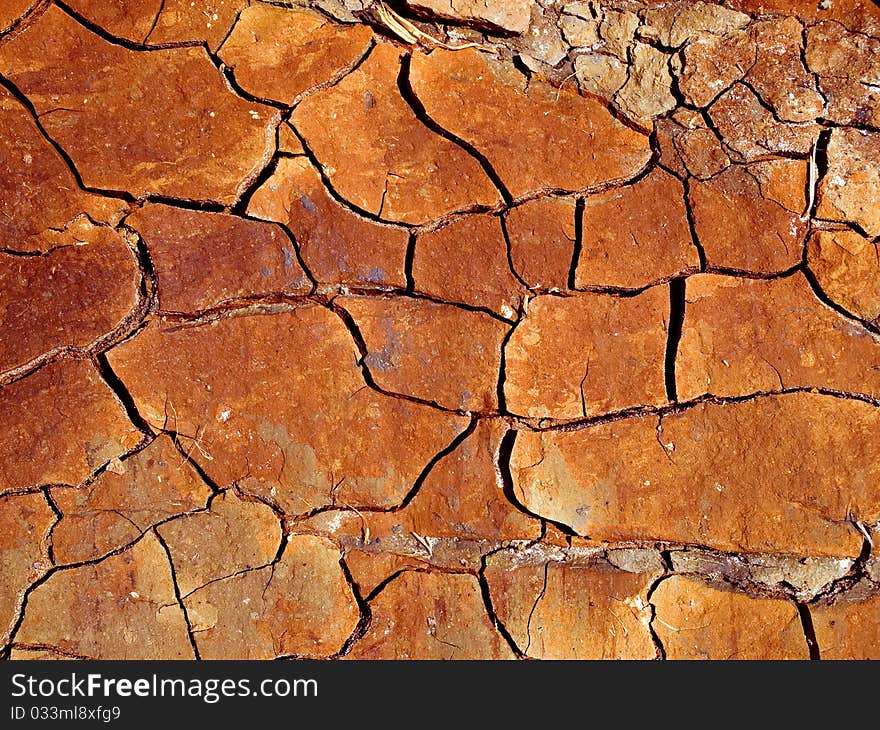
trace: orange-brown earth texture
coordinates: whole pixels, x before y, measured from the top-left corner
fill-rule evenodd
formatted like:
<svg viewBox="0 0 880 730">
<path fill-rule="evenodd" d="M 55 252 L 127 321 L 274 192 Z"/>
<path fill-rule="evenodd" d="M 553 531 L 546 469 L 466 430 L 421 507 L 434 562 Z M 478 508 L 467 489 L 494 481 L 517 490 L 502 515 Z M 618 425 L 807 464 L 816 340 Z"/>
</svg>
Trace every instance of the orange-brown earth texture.
<svg viewBox="0 0 880 730">
<path fill-rule="evenodd" d="M 880 10 L 871 0 L 399 0 L 113 0 L 1 0 L 0 5 L 0 657 L 126 659 L 346 658 L 357 659 L 848 659 L 880 657 L 880 370 Z"/>
</svg>

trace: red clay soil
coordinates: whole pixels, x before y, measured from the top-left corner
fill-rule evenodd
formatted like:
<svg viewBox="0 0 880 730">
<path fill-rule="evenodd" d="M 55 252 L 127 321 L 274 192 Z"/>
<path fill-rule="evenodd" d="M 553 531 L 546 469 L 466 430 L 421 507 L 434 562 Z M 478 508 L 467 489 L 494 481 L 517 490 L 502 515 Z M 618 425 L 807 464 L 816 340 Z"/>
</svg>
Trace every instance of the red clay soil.
<svg viewBox="0 0 880 730">
<path fill-rule="evenodd" d="M 869 0 L 592 1 L 296 0 L 289 2 L 178 0 L 15 0 L 0 10 L 0 658 L 279 658 L 841 658 L 880 658 L 880 366 L 880 8 Z"/>
</svg>

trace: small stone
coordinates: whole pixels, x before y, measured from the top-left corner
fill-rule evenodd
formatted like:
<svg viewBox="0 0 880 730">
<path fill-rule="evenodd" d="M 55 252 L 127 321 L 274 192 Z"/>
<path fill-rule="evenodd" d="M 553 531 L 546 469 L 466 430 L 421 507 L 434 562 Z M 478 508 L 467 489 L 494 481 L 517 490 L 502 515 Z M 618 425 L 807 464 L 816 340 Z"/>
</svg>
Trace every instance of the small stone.
<svg viewBox="0 0 880 730">
<path fill-rule="evenodd" d="M 709 266 L 754 273 L 777 273 L 795 266 L 801 261 L 803 244 L 807 229 L 806 221 L 801 219 L 800 214 L 785 207 L 771 197 L 764 197 L 759 181 L 749 168 L 732 166 L 706 181 L 693 180 L 688 188 L 696 234 L 704 249 Z M 789 173 L 787 184 L 792 193 L 784 197 L 790 204 L 797 195 L 804 199 L 804 187 L 797 184 L 806 175 L 806 162 L 793 160 L 787 162 Z M 778 188 L 771 191 L 776 198 L 782 195 Z M 803 201 L 800 210 L 806 205 Z"/>
<path fill-rule="evenodd" d="M 490 555 L 485 573 L 496 614 L 522 652 L 535 659 L 575 659 L 579 660 L 622 659 L 656 659 L 656 651 L 648 627 L 651 616 L 646 594 L 652 583 L 662 572 L 631 573 L 613 569 L 606 565 L 550 563 L 522 565 L 516 552 L 508 550 Z"/>
<path fill-rule="evenodd" d="M 405 7 L 419 14 L 423 14 L 436 19 L 462 23 L 495 32 L 500 31 L 516 34 L 524 33 L 529 27 L 532 3 L 526 0 L 404 0 Z"/>
<path fill-rule="evenodd" d="M 314 152 L 339 195 L 359 208 L 385 220 L 417 224 L 425 223 L 450 213 L 480 205 L 493 206 L 498 202 L 498 193 L 475 159 L 458 146 L 431 131 L 421 122 L 400 95 L 397 84 L 400 71 L 400 50 L 389 44 L 379 44 L 360 67 L 334 86 L 311 95 L 295 108 L 291 121 Z M 368 92 L 373 103 L 363 104 Z M 448 93 L 444 93 L 445 104 L 451 102 Z M 412 62 L 416 67 L 419 53 Z"/>
<path fill-rule="evenodd" d="M 154 525 L 173 516 L 204 508 L 211 491 L 193 468 L 177 450 L 168 436 L 161 435 L 145 449 L 123 460 L 124 472 L 120 474 L 106 470 L 90 483 L 78 489 L 62 488 L 52 490 L 52 496 L 63 516 L 52 535 L 54 558 L 59 565 L 98 559 L 133 542 Z"/>
<path fill-rule="evenodd" d="M 633 47 L 631 64 L 628 70 L 628 79 L 622 88 L 615 94 L 614 101 L 621 111 L 637 122 L 644 124 L 674 108 L 677 103 L 671 89 L 672 78 L 669 66 L 669 56 L 649 45 L 637 43 Z"/>
<path fill-rule="evenodd" d="M 585 294 L 571 297 L 539 296 L 529 302 L 527 315 L 515 329 L 505 349 L 506 376 L 504 390 L 507 408 L 512 413 L 532 418 L 572 419 L 591 417 L 639 405 L 659 405 L 666 402 L 663 367 L 669 306 L 668 289 L 655 287 L 633 297 L 621 298 L 604 294 Z"/>
<path fill-rule="evenodd" d="M 122 406 L 88 361 L 66 359 L 50 364 L 25 378 L 0 388 L 0 422 L 5 426 L 0 432 L 0 493 L 37 485 L 60 484 L 77 485 L 111 460 L 124 454 L 140 442 L 141 434 L 128 420 Z M 63 417 L 59 417 L 59 408 L 63 409 Z"/>
<path fill-rule="evenodd" d="M 142 416 L 157 429 L 169 423 L 180 436 L 183 447 L 221 488 L 236 483 L 241 491 L 272 503 L 289 514 L 298 515 L 340 500 L 353 506 L 392 507 L 402 499 L 431 458 L 452 441 L 466 420 L 425 406 L 380 394 L 368 387 L 357 364 L 360 356 L 342 320 L 323 306 L 308 306 L 285 312 L 225 318 L 213 324 L 180 329 L 155 323 L 107 353 L 112 368 L 127 386 Z"/>
<path fill-rule="evenodd" d="M 187 596 L 184 601 L 194 629 L 193 633 L 202 659 L 265 660 L 290 655 L 308 658 L 325 658 L 338 652 L 357 626 L 359 615 L 357 604 L 340 565 L 340 554 L 328 540 L 310 536 L 295 536 L 288 543 L 279 561 L 271 565 L 212 582 Z"/>
<path fill-rule="evenodd" d="M 318 173 L 306 157 L 280 158 L 273 174 L 253 195 L 248 206 L 248 214 L 262 219 L 280 222 L 288 228 L 295 238 L 304 261 L 319 283 L 333 285 L 406 287 L 406 276 L 404 271 L 408 239 L 407 231 L 378 223 L 358 215 L 329 196 Z"/>
<path fill-rule="evenodd" d="M 330 22 L 323 16 L 313 11 L 259 4 L 245 8 L 219 53 L 224 62 L 233 69 L 236 80 L 244 90 L 255 96 L 289 104 L 317 86 L 331 81 L 350 68 L 369 51 L 372 41 L 372 31 L 366 25 L 342 25 Z"/>
<path fill-rule="evenodd" d="M 817 216 L 829 220 L 857 223 L 871 238 L 880 235 L 880 144 L 880 134 L 874 134 L 855 129 L 835 129 L 831 133 L 827 148 L 828 169 L 819 184 L 819 202 Z"/>
<path fill-rule="evenodd" d="M 147 204 L 126 219 L 126 223 L 140 233 L 148 249 L 157 279 L 159 306 L 162 312 L 193 313 L 269 294 L 306 294 L 310 289 L 310 283 L 298 260 L 294 244 L 280 227 L 227 214 L 195 211 L 165 205 Z"/>
<path fill-rule="evenodd" d="M 510 248 L 510 257 L 514 270 L 531 288 L 567 290 L 576 237 L 575 224 L 575 204 L 571 199 L 545 198 L 527 202 L 510 210 L 506 216 L 506 227 Z"/>
<path fill-rule="evenodd" d="M 835 231 L 816 231 L 810 238 L 807 245 L 807 264 L 825 295 L 851 313 L 863 320 L 876 323 L 880 317 L 880 255 L 877 244 L 852 230 Z"/>
<path fill-rule="evenodd" d="M 534 79 L 525 90 L 501 81 L 478 53 L 471 51 L 438 51 L 428 56 L 415 54 L 412 63 L 412 86 L 431 118 L 448 130 L 472 144 L 488 158 L 515 199 L 538 190 L 559 190 L 572 191 L 633 176 L 646 164 L 650 156 L 648 138 L 620 124 L 596 99 L 582 97 L 567 85 L 557 90 Z"/>
<path fill-rule="evenodd" d="M 473 575 L 460 574 L 426 573 L 406 571 L 386 585 L 371 603 L 372 621 L 365 635 L 356 643 L 347 657 L 353 659 L 513 659 L 514 655 L 500 634 L 490 622 L 477 580 Z"/>
<path fill-rule="evenodd" d="M 56 647 L 63 652 L 94 659 L 119 660 L 178 660 L 194 658 L 188 635 L 186 618 L 176 598 L 172 574 L 167 555 L 159 541 L 151 532 L 129 549 L 96 563 L 59 571 L 31 592 L 23 621 L 14 640 L 20 644 Z M 139 598 L 131 599 L 130 591 L 138 592 Z"/>
<path fill-rule="evenodd" d="M 819 302 L 801 274 L 768 280 L 739 278 L 716 275 L 698 275 L 687 280 L 685 317 L 676 366 L 678 396 L 686 401 L 705 393 L 721 396 L 735 396 L 797 388 L 823 388 L 880 398 L 880 338 Z"/>
<path fill-rule="evenodd" d="M 723 404 L 702 403 L 659 420 L 654 416 L 632 417 L 568 432 L 518 432 L 509 463 L 515 492 L 530 512 L 569 526 L 577 533 L 597 540 L 666 542 L 703 545 L 723 551 L 855 558 L 861 552 L 863 537 L 846 519 L 855 512 L 868 525 L 880 518 L 880 503 L 874 487 L 880 474 L 877 440 L 870 437 L 880 425 L 877 409 L 861 401 L 801 392 Z"/>
<path fill-rule="evenodd" d="M 67 348 L 87 348 L 122 325 L 126 318 L 133 315 L 138 302 L 140 271 L 132 252 L 123 238 L 110 228 L 93 226 L 84 222 L 76 228 L 82 244 L 60 247 L 40 257 L 21 257 L 0 254 L 0 342 L 0 373 L 23 365 L 40 356 Z"/>
<path fill-rule="evenodd" d="M 30 99 L 49 135 L 68 152 L 87 185 L 104 189 L 124 190 L 134 196 L 152 194 L 233 204 L 251 178 L 264 166 L 274 149 L 274 130 L 279 115 L 274 109 L 236 97 L 226 86 L 202 47 L 159 49 L 146 54 L 108 43 L 84 28 L 53 5 L 23 32 L 0 49 L 0 71 Z M 102 69 L 100 85 L 95 83 L 94 68 Z"/>
<path fill-rule="evenodd" d="M 518 309 L 525 288 L 516 280 L 508 264 L 507 250 L 500 219 L 494 216 L 479 216 L 471 215 L 456 221 L 435 232 L 423 234 L 417 238 L 412 268 L 412 274 L 416 291 L 446 301 L 457 302 L 476 307 L 482 307 L 509 317 Z"/>
<path fill-rule="evenodd" d="M 714 588 L 699 580 L 672 575 L 659 584 L 650 599 L 656 610 L 653 626 L 665 650 L 667 659 L 754 660 L 809 659 L 809 653 L 796 606 L 788 600 L 749 597 L 728 589 Z"/>
<path fill-rule="evenodd" d="M 584 210 L 581 251 L 575 274 L 575 287 L 579 289 L 604 286 L 637 289 L 669 279 L 690 269 L 700 268 L 699 255 L 692 241 L 684 199 L 685 193 L 681 182 L 665 171 L 656 169 L 637 183 L 586 198 Z"/>
<path fill-rule="evenodd" d="M 482 313 L 465 310 L 454 306 L 407 298 L 382 299 L 368 298 L 338 298 L 337 303 L 352 316 L 364 340 L 368 351 L 363 360 L 377 385 L 387 392 L 398 393 L 436 403 L 446 409 L 483 412 L 495 410 L 497 406 L 497 385 L 502 343 L 510 327 Z"/>
<path fill-rule="evenodd" d="M 51 563 L 48 556 L 49 534 L 56 518 L 43 493 L 28 494 L 0 497 L 0 583 L 0 644 L 5 645 L 12 629 L 25 591 L 48 570 Z"/>
</svg>

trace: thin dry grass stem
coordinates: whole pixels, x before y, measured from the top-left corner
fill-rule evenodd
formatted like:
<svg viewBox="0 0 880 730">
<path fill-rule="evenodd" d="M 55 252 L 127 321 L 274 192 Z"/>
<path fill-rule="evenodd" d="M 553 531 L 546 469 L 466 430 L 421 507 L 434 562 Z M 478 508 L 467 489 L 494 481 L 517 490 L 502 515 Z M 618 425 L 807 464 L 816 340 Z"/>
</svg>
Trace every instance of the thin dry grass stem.
<svg viewBox="0 0 880 730">
<path fill-rule="evenodd" d="M 473 48 L 490 53 L 497 54 L 497 50 L 484 44 L 470 42 L 461 44 L 449 44 L 423 31 L 410 21 L 396 13 L 383 2 L 378 2 L 375 8 L 382 22 L 395 36 L 407 43 L 414 45 L 421 44 L 430 48 L 437 47 L 453 51 L 463 50 Z"/>
</svg>

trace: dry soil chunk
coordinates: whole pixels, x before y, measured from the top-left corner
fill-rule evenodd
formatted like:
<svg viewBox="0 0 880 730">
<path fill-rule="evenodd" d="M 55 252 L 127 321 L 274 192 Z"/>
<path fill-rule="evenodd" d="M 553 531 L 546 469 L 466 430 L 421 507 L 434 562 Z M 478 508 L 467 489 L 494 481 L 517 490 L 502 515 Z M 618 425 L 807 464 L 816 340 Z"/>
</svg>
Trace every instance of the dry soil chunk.
<svg viewBox="0 0 880 730">
<path fill-rule="evenodd" d="M 875 485 L 880 473 L 876 434 L 880 419 L 876 408 L 863 402 L 809 393 L 795 393 L 726 404 L 704 403 L 659 420 L 655 417 L 630 418 L 566 433 L 519 432 L 514 444 L 511 467 L 514 491 L 529 511 L 571 526 L 578 533 L 599 540 L 655 540 L 706 545 L 720 550 L 853 557 L 859 554 L 863 537 L 847 521 L 849 514 L 859 514 L 867 524 L 880 517 L 880 502 Z"/>
<path fill-rule="evenodd" d="M 218 5 L 217 0 L 164 0 L 161 11 L 147 40 L 151 44 L 174 43 L 190 41 L 204 41 L 213 52 L 228 36 L 242 9 L 249 4 L 251 0 L 222 0 Z M 135 5 L 140 0 L 124 0 Z"/>
<path fill-rule="evenodd" d="M 810 238 L 807 248 L 807 259 L 809 267 L 822 290 L 828 297 L 848 311 L 864 320 L 875 322 L 880 318 L 880 252 L 877 245 L 855 231 L 818 231 Z"/>
<path fill-rule="evenodd" d="M 173 445 L 170 437 L 162 435 L 145 449 L 111 465 L 92 482 L 80 489 L 58 488 L 51 493 L 63 517 L 53 532 L 52 541 L 55 560 L 63 564 L 95 559 L 133 542 L 153 525 L 172 516 L 203 508 L 211 490 L 199 477 L 193 468 Z"/>
<path fill-rule="evenodd" d="M 510 257 L 514 270 L 532 288 L 555 289 L 567 289 L 576 239 L 575 218 L 576 214 L 574 200 L 547 198 L 527 202 L 510 210 L 505 220 L 510 249 Z"/>
<path fill-rule="evenodd" d="M 282 537 L 280 521 L 270 507 L 258 501 L 244 501 L 231 489 L 212 499 L 209 510 L 175 519 L 160 526 L 158 531 L 168 546 L 174 563 L 176 576 L 181 595 L 186 596 L 210 582 L 229 577 L 239 572 L 268 565 L 277 554 Z"/>
<path fill-rule="evenodd" d="M 427 222 L 452 212 L 480 205 L 491 206 L 498 202 L 498 193 L 475 159 L 458 146 L 431 131 L 421 122 L 400 94 L 397 82 L 400 71 L 400 50 L 388 44 L 379 44 L 359 68 L 333 87 L 310 96 L 296 108 L 291 119 L 317 157 L 339 195 L 361 209 L 387 220 L 418 224 Z"/>
<path fill-rule="evenodd" d="M 627 81 L 614 97 L 615 104 L 630 118 L 642 124 L 649 124 L 651 120 L 674 108 L 677 104 L 671 90 L 672 78 L 669 66 L 670 56 L 651 46 L 640 42 L 633 45 Z"/>
<path fill-rule="evenodd" d="M 541 565 L 521 560 L 513 550 L 490 555 L 485 573 L 496 614 L 525 655 L 538 659 L 655 659 L 656 652 L 648 627 L 651 612 L 647 602 L 647 592 L 652 582 L 659 574 L 629 573 L 614 569 L 607 565 L 571 564 L 552 562 Z"/>
<path fill-rule="evenodd" d="M 8 638 L 8 633 L 12 628 L 21 597 L 25 590 L 51 566 L 47 551 L 49 530 L 55 521 L 55 516 L 42 492 L 0 498 L 0 645 L 5 645 Z"/>
<path fill-rule="evenodd" d="M 333 23 L 317 13 L 256 3 L 243 11 L 230 36 L 224 43 L 219 55 L 233 69 L 236 80 L 244 90 L 255 96 L 288 104 L 314 87 L 332 80 L 364 55 L 372 43 L 372 31 L 366 25 L 341 25 Z"/>
<path fill-rule="evenodd" d="M 603 294 L 588 294 L 571 297 L 541 296 L 530 301 L 527 315 L 515 329 L 505 349 L 506 378 L 504 388 L 507 409 L 513 413 L 533 418 L 576 419 L 640 405 L 659 405 L 666 401 L 663 368 L 669 305 L 668 289 L 656 287 L 634 297 L 620 298 Z"/>
<path fill-rule="evenodd" d="M 500 634 L 490 623 L 476 576 L 460 574 L 425 573 L 407 571 L 387 585 L 371 603 L 373 617 L 369 630 L 354 646 L 348 658 L 359 659 L 513 659 L 514 655 Z"/>
<path fill-rule="evenodd" d="M 404 268 L 409 233 L 404 230 L 380 224 L 357 215 L 328 194 L 319 175 L 305 156 L 293 158 L 280 158 L 273 174 L 252 196 L 248 209 L 250 215 L 284 224 L 293 234 L 306 264 L 319 283 L 403 287 L 407 284 Z"/>
<path fill-rule="evenodd" d="M 736 278 L 717 275 L 700 275 L 687 280 L 685 318 L 676 365 L 677 391 L 681 399 L 688 400 L 706 392 L 726 397 L 794 388 L 825 388 L 880 397 L 880 339 L 817 300 L 803 275 L 796 274 L 787 278 L 767 280 Z"/>
<path fill-rule="evenodd" d="M 277 114 L 273 109 L 243 100 L 228 89 L 203 49 L 194 47 L 138 52 L 105 42 L 52 5 L 30 28 L 0 49 L 0 71 L 25 93 L 36 109 L 47 132 L 67 151 L 87 185 L 104 189 L 124 190 L 136 196 L 152 193 L 177 197 L 231 203 L 272 152 Z"/>
<path fill-rule="evenodd" d="M 357 604 L 340 565 L 340 554 L 328 540 L 310 536 L 294 536 L 290 541 L 278 563 L 211 583 L 188 596 L 185 601 L 201 657 L 205 659 L 263 660 L 292 655 L 308 658 L 324 658 L 338 652 L 357 625 L 359 617 Z"/>
<path fill-rule="evenodd" d="M 807 228 L 799 213 L 789 209 L 774 199 L 782 197 L 790 205 L 797 196 L 804 200 L 802 181 L 806 170 L 806 162 L 793 160 L 785 163 L 790 174 L 782 190 L 778 189 L 763 191 L 757 175 L 747 168 L 732 166 L 707 181 L 692 181 L 688 190 L 693 213 L 695 231 L 704 249 L 709 266 L 755 273 L 776 273 L 793 267 L 801 261 L 803 243 Z"/>
<path fill-rule="evenodd" d="M 720 36 L 704 35 L 687 44 L 680 53 L 678 67 L 676 71 L 678 88 L 687 102 L 698 107 L 707 107 L 721 94 L 731 87 L 734 83 L 742 79 L 756 61 L 757 53 L 752 36 L 747 32 L 742 31 Z"/>
<path fill-rule="evenodd" d="M 184 614 L 176 599 L 171 569 L 166 552 L 154 534 L 149 533 L 132 548 L 99 562 L 56 572 L 29 595 L 24 620 L 15 638 L 18 643 L 56 647 L 63 652 L 96 659 L 121 660 L 177 660 L 194 658 Z"/>
<path fill-rule="evenodd" d="M 103 465 L 127 452 L 139 442 L 141 434 L 128 420 L 122 406 L 89 363 L 81 360 L 59 360 L 23 379 L 0 388 L 0 422 L 5 426 L 0 432 L 0 492 L 28 486 L 47 484 L 78 484 Z"/>
<path fill-rule="evenodd" d="M 119 326 L 136 306 L 140 273 L 133 254 L 122 237 L 111 229 L 84 223 L 78 227 L 81 245 L 66 246 L 39 257 L 23 257 L 0 254 L 0 355 L 0 372 L 20 366 L 45 353 L 68 347 L 85 348 Z"/>
<path fill-rule="evenodd" d="M 75 242 L 74 232 L 68 233 L 64 229 L 83 213 L 98 221 L 108 220 L 125 204 L 120 201 L 83 192 L 79 187 L 74 176 L 61 156 L 39 132 L 27 110 L 4 89 L 0 88 L 0 248 L 23 252 L 45 251 L 56 245 Z"/>
<path fill-rule="evenodd" d="M 471 214 L 437 231 L 419 236 L 415 248 L 412 272 L 416 290 L 436 298 L 489 309 L 507 317 L 513 317 L 519 306 L 524 289 L 514 276 L 508 263 L 507 250 L 500 218 L 493 216 L 476 216 Z"/>
<path fill-rule="evenodd" d="M 148 249 L 157 280 L 160 310 L 167 312 L 192 313 L 266 294 L 289 294 L 306 293 L 310 288 L 310 283 L 298 260 L 294 244 L 280 227 L 227 214 L 188 210 L 164 205 L 148 204 L 125 220 L 140 233 Z"/>
<path fill-rule="evenodd" d="M 433 18 L 458 22 L 490 30 L 519 34 L 525 32 L 529 27 L 532 3 L 528 0 L 404 0 L 406 6 L 417 13 L 427 15 Z"/>
<path fill-rule="evenodd" d="M 714 588 L 696 579 L 673 576 L 660 583 L 651 600 L 656 612 L 653 625 L 669 659 L 750 660 L 809 659 L 809 653 L 797 609 L 791 601 L 777 599 L 753 598 L 730 590 Z"/>
<path fill-rule="evenodd" d="M 393 506 L 406 494 L 428 461 L 452 440 L 465 421 L 432 408 L 383 395 L 366 386 L 357 364 L 359 354 L 341 319 L 323 307 L 315 306 L 277 314 L 227 318 L 211 325 L 183 329 L 154 325 L 108 353 L 112 366 L 132 394 L 141 414 L 157 428 L 165 424 L 180 434 L 183 446 L 217 483 L 223 487 L 236 481 L 243 490 L 274 502 L 288 513 L 299 514 L 333 502 L 334 497 L 353 505 Z"/>
<path fill-rule="evenodd" d="M 384 390 L 411 396 L 439 404 L 445 408 L 475 411 L 491 411 L 497 407 L 497 384 L 500 365 L 502 342 L 510 327 L 485 314 L 448 305 L 410 298 L 377 299 L 373 298 L 345 298 L 337 300 L 342 308 L 350 313 L 362 335 L 368 351 L 364 361 L 377 385 Z"/>
<path fill-rule="evenodd" d="M 599 286 L 639 288 L 670 278 L 686 270 L 700 267 L 699 255 L 693 244 L 687 216 L 682 183 L 669 173 L 657 169 L 635 184 L 587 198 L 583 214 L 582 245 L 575 275 L 575 287 L 580 288 Z"/>
<path fill-rule="evenodd" d="M 807 29 L 806 61 L 810 70 L 818 75 L 820 88 L 827 101 L 827 116 L 831 121 L 844 125 L 865 125 L 880 126 L 880 39 L 852 32 L 837 22 L 821 22 Z"/>
<path fill-rule="evenodd" d="M 864 660 L 880 658 L 880 596 L 852 600 L 843 595 L 831 604 L 810 605 L 810 611 L 821 659 L 840 660 Z"/>
<path fill-rule="evenodd" d="M 848 221 L 858 224 L 870 237 L 880 236 L 880 134 L 874 134 L 855 129 L 834 129 L 831 134 L 827 149 L 828 168 L 819 185 L 818 217 L 838 221 Z"/>
<path fill-rule="evenodd" d="M 500 80 L 477 51 L 437 51 L 428 56 L 417 54 L 413 56 L 411 75 L 412 87 L 429 116 L 444 128 L 473 145 L 486 156 L 515 199 L 536 190 L 557 189 L 571 191 L 632 176 L 642 169 L 650 157 L 649 139 L 618 122 L 599 101 L 581 96 L 569 87 L 554 89 L 535 80 L 525 90 Z"/>
</svg>

